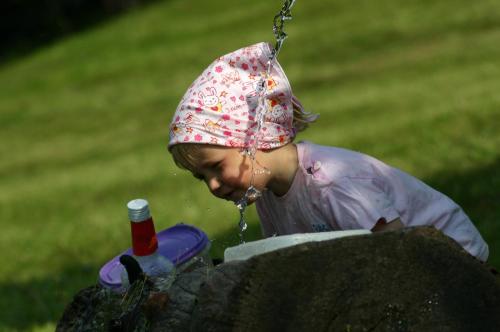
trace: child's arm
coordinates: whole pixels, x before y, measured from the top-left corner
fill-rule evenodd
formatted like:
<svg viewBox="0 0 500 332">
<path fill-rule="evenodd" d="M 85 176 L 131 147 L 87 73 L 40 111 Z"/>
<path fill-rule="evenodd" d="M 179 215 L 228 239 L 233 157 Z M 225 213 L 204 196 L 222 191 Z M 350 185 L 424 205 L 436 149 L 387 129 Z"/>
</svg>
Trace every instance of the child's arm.
<svg viewBox="0 0 500 332">
<path fill-rule="evenodd" d="M 395 230 L 403 228 L 404 226 L 399 218 L 397 218 L 389 222 L 388 222 L 383 218 L 382 218 L 377 221 L 376 225 L 372 228 L 371 232 L 386 231 Z"/>
</svg>

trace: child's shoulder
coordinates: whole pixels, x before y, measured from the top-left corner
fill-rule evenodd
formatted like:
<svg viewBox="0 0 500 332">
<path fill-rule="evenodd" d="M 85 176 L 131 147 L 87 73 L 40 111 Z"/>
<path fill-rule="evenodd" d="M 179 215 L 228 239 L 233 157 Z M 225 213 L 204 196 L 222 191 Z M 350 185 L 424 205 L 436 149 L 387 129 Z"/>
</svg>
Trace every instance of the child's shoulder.
<svg viewBox="0 0 500 332">
<path fill-rule="evenodd" d="M 306 141 L 297 142 L 297 148 L 299 160 L 299 167 L 306 173 L 312 175 L 314 179 L 329 183 L 335 180 L 349 175 L 350 164 L 354 156 L 350 156 L 352 151 L 332 146 L 319 145 Z"/>
<path fill-rule="evenodd" d="M 306 141 L 297 142 L 297 147 L 299 155 L 299 159 L 304 162 L 304 164 L 310 163 L 316 161 L 325 162 L 331 165 L 350 164 L 354 162 L 359 162 L 366 163 L 377 162 L 376 159 L 362 153 L 340 147 L 321 145 Z"/>
<path fill-rule="evenodd" d="M 325 183 L 331 183 L 344 178 L 355 177 L 370 177 L 374 176 L 373 172 L 374 166 L 379 167 L 385 167 L 386 165 L 374 158 L 359 152 L 343 148 L 332 146 L 319 145 L 306 141 L 300 141 L 297 145 L 299 160 L 299 167 L 308 174 L 312 174 L 314 178 Z"/>
</svg>

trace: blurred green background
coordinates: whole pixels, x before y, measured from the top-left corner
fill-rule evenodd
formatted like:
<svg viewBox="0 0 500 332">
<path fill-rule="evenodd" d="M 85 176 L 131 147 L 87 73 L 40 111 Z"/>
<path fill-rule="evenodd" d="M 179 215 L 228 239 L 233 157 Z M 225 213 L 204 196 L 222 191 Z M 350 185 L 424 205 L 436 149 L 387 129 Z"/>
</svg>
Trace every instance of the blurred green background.
<svg viewBox="0 0 500 332">
<path fill-rule="evenodd" d="M 221 257 L 225 247 L 238 243 L 238 213 L 233 204 L 211 197 L 203 184 L 175 167 L 166 149 L 169 122 L 177 104 L 189 84 L 216 57 L 246 45 L 262 41 L 273 41 L 272 20 L 282 1 L 193 1 L 169 0 L 138 7 L 23 53 L 0 63 L 0 263 L 0 331 L 28 330 L 52 331 L 64 308 L 78 290 L 95 283 L 101 265 L 130 245 L 126 201 L 140 196 L 149 199 L 158 230 L 183 221 L 205 230 L 213 242 L 212 256 Z M 432 0 L 357 0 L 298 0 L 293 9 L 294 19 L 284 26 L 289 35 L 279 56 L 296 94 L 309 110 L 322 114 L 318 122 L 298 137 L 320 143 L 363 151 L 419 177 L 458 202 L 470 216 L 490 245 L 490 263 L 499 268 L 500 262 L 500 1 Z M 246 240 L 260 238 L 258 220 L 253 208 L 246 214 L 250 225 Z"/>
</svg>

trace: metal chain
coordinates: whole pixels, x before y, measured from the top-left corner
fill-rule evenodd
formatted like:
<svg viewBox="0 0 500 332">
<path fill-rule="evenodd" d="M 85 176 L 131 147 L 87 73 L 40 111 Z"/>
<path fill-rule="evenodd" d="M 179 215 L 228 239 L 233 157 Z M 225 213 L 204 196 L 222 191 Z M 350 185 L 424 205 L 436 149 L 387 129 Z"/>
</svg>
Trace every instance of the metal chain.
<svg viewBox="0 0 500 332">
<path fill-rule="evenodd" d="M 271 77 L 272 66 L 278 55 L 284 41 L 288 37 L 284 30 L 284 22 L 292 19 L 291 9 L 296 0 L 284 0 L 284 3 L 279 13 L 274 16 L 273 25 L 273 31 L 276 41 L 275 47 L 272 51 L 267 64 L 267 76 L 263 74 L 257 86 L 258 104 L 256 110 L 256 120 L 257 126 L 253 138 L 253 144 L 243 152 L 250 157 L 252 166 L 251 171 L 252 173 L 250 181 L 250 185 L 245 194 L 240 200 L 235 203 L 239 210 L 240 214 L 239 227 L 240 243 L 244 243 L 243 234 L 247 227 L 244 217 L 244 213 L 248 204 L 249 199 L 254 200 L 263 194 L 254 185 L 254 180 L 256 173 L 254 164 L 257 162 L 255 158 L 259 140 L 259 135 L 261 135 L 261 127 L 264 120 L 264 114 L 267 110 L 266 98 L 267 84 L 266 85 L 267 77 Z M 266 168 L 258 173 L 261 174 L 271 172 Z"/>
<path fill-rule="evenodd" d="M 288 37 L 284 30 L 285 21 L 292 19 L 291 9 L 295 3 L 296 0 L 285 0 L 281 9 L 274 17 L 273 22 L 273 31 L 276 41 L 274 49 L 272 51 L 267 64 L 267 76 L 270 77 L 274 61 L 276 60 L 284 41 Z M 260 131 L 265 113 L 267 109 L 265 93 L 267 92 L 266 77 L 262 76 L 257 86 L 257 93 L 259 97 L 256 119 L 257 125 L 254 145 L 249 150 L 249 155 L 254 158 L 258 143 Z"/>
<path fill-rule="evenodd" d="M 255 154 L 258 146 L 259 136 L 262 134 L 260 130 L 263 122 L 265 112 L 267 111 L 266 98 L 267 85 L 266 81 L 271 75 L 273 64 L 277 57 L 284 41 L 288 37 L 284 30 L 284 22 L 292 19 L 291 9 L 293 6 L 296 0 L 285 0 L 281 9 L 274 17 L 273 22 L 273 31 L 275 36 L 276 42 L 274 49 L 272 51 L 267 64 L 267 77 L 265 75 L 261 75 L 260 81 L 258 82 L 256 91 L 258 96 L 258 103 L 256 111 L 256 121 L 257 125 L 253 139 L 253 143 L 251 147 L 247 148 L 245 153 L 252 159 L 252 172 L 251 185 L 245 196 L 237 205 L 241 207 L 248 197 L 249 191 L 254 195 L 260 196 L 259 191 L 255 192 L 253 185 L 254 175 L 254 167 L 253 163 L 255 160 Z"/>
<path fill-rule="evenodd" d="M 288 37 L 284 30 L 284 25 L 285 21 L 292 19 L 291 9 L 293 6 L 296 0 L 285 0 L 283 5 L 279 13 L 275 15 L 273 22 L 273 30 L 276 42 L 272 55 L 271 59 L 275 59 L 278 55 L 284 41 Z"/>
</svg>

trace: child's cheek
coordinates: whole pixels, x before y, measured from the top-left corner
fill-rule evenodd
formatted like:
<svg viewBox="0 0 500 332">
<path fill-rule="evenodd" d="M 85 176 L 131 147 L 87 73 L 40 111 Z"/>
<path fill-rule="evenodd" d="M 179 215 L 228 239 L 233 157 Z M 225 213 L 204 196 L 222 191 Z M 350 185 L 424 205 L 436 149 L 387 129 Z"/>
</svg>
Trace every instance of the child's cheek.
<svg viewBox="0 0 500 332">
<path fill-rule="evenodd" d="M 236 169 L 232 169 L 234 170 L 228 170 L 223 172 L 222 176 L 226 184 L 231 186 L 234 187 L 243 187 L 247 188 L 250 184 L 250 178 L 247 173 L 249 172 L 240 172 Z"/>
</svg>

